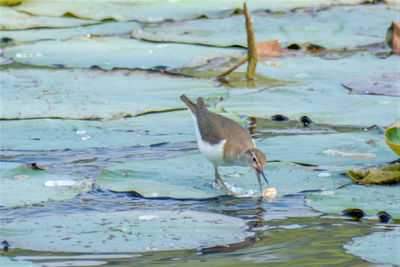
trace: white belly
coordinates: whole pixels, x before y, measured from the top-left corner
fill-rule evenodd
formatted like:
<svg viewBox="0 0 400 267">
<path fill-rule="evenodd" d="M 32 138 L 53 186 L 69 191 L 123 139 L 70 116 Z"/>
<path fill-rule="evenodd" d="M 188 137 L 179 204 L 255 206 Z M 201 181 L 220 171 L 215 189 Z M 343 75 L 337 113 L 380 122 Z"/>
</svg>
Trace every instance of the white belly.
<svg viewBox="0 0 400 267">
<path fill-rule="evenodd" d="M 215 144 L 211 144 L 203 140 L 198 126 L 197 119 L 193 114 L 191 114 L 194 122 L 195 127 L 195 131 L 198 145 L 200 151 L 206 159 L 210 161 L 213 165 L 218 166 L 228 165 L 224 160 L 223 153 L 223 149 L 226 142 L 225 138 L 224 140 L 223 140 L 219 143 Z"/>
</svg>

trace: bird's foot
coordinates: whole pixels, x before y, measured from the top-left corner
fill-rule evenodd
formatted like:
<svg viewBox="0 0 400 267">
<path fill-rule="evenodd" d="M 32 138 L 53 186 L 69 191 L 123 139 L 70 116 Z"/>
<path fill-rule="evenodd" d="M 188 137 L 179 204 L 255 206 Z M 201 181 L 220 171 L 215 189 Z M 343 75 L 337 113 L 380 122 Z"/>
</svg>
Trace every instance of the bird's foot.
<svg viewBox="0 0 400 267">
<path fill-rule="evenodd" d="M 227 194 L 238 197 L 239 195 L 238 193 L 233 191 L 222 181 L 222 184 L 220 181 L 216 180 L 214 180 L 211 184 L 212 188 L 216 190 L 225 190 L 229 193 Z"/>
</svg>

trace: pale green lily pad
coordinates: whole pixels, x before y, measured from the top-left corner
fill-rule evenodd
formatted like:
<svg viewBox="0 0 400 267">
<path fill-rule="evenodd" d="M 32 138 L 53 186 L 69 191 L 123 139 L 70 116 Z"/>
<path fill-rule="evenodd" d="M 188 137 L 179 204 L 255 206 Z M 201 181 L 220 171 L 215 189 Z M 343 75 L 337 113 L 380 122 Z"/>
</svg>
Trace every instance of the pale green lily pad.
<svg viewBox="0 0 400 267">
<path fill-rule="evenodd" d="M 187 67 L 204 64 L 210 58 L 227 56 L 238 57 L 243 53 L 242 49 L 225 49 L 212 47 L 198 46 L 193 46 L 181 44 L 162 44 L 145 42 L 128 38 L 112 37 L 96 38 L 77 37 L 64 41 L 45 41 L 6 48 L 3 55 L 18 62 L 41 66 L 49 66 L 57 64 L 61 64 L 68 67 L 81 68 L 87 68 L 95 66 L 108 70 L 115 68 L 132 68 L 148 69 L 161 66 L 164 68 L 176 68 Z"/>
<path fill-rule="evenodd" d="M 393 230 L 388 230 L 384 232 L 375 232 L 371 234 L 365 236 L 353 238 L 353 240 L 349 243 L 343 246 L 347 251 L 347 252 L 360 257 L 368 261 L 387 264 L 400 265 L 400 256 L 399 252 L 400 248 L 400 228 L 395 226 Z"/>
<path fill-rule="evenodd" d="M 213 18 L 219 18 L 231 15 L 235 9 L 243 7 L 243 0 L 215 1 L 207 1 L 206 5 L 203 1 L 198 0 L 180 1 L 146 0 L 129 0 L 122 2 L 111 2 L 107 0 L 97 0 L 95 5 L 85 1 L 78 2 L 66 0 L 58 0 L 57 2 L 50 0 L 45 1 L 41 0 L 29 0 L 17 7 L 15 9 L 38 15 L 55 16 L 61 16 L 66 13 L 70 13 L 78 17 L 99 20 L 107 19 L 111 18 L 119 21 L 136 20 L 150 22 L 156 22 L 168 19 L 178 20 L 187 19 L 194 19 L 203 15 Z M 338 3 L 351 4 L 361 2 L 358 0 L 328 0 L 330 1 L 322 0 L 299 0 L 295 1 L 270 1 L 267 3 L 260 1 L 252 1 L 249 5 L 249 10 L 266 9 L 277 11 L 288 10 L 296 7 L 326 5 Z"/>
<path fill-rule="evenodd" d="M 314 43 L 330 49 L 339 49 L 345 47 L 354 47 L 367 44 L 381 42 L 385 39 L 387 26 L 398 17 L 398 11 L 388 9 L 386 5 L 361 5 L 359 6 L 338 6 L 329 8 L 325 10 L 319 10 L 310 15 L 310 9 L 298 10 L 294 13 L 288 13 L 280 15 L 272 14 L 253 14 L 252 19 L 257 42 L 272 40 L 278 40 L 285 46 L 294 43 Z M 173 42 L 196 43 L 220 46 L 231 46 L 235 45 L 247 47 L 247 39 L 243 15 L 236 15 L 228 18 L 222 19 L 183 21 L 168 21 L 158 25 L 145 25 L 140 29 L 136 29 L 131 33 L 134 38 L 165 42 L 166 41 Z M 272 1 L 281 3 L 294 2 L 290 1 Z M 253 3 L 249 3 L 250 8 Z"/>
<path fill-rule="evenodd" d="M 327 213 L 340 214 L 344 209 L 351 208 L 357 208 L 361 209 L 366 213 L 371 216 L 382 210 L 387 212 L 395 218 L 400 218 L 400 214 L 399 205 L 400 197 L 399 193 L 400 187 L 399 185 L 390 186 L 372 185 L 367 186 L 363 185 L 356 185 L 352 184 L 333 191 L 324 191 L 320 193 L 310 193 L 307 197 L 306 203 L 319 211 Z"/>
<path fill-rule="evenodd" d="M 30 118 L 47 117 L 78 118 L 100 118 L 115 119 L 132 116 L 154 111 L 162 111 L 186 107 L 178 97 L 183 93 L 192 92 L 196 95 L 211 96 L 225 95 L 224 89 L 214 88 L 215 81 L 164 75 L 157 73 L 139 71 L 117 70 L 112 71 L 72 69 L 10 69 L 2 72 L 2 98 L 3 104 L 1 118 Z"/>
<path fill-rule="evenodd" d="M 65 40 L 71 38 L 75 36 L 85 36 L 89 35 L 93 36 L 100 36 L 123 35 L 128 34 L 135 28 L 139 27 L 139 22 L 104 22 L 104 23 L 92 25 L 68 28 L 56 29 L 32 29 L 21 31 L 0 31 L 0 38 L 8 38 L 12 39 L 16 42 L 29 42 L 41 40 Z"/>
<path fill-rule="evenodd" d="M 204 198 L 228 194 L 224 190 L 214 189 L 211 185 L 214 180 L 214 169 L 211 163 L 206 160 L 201 154 L 161 160 L 126 163 L 109 167 L 105 169 L 104 173 L 100 175 L 96 182 L 102 188 L 110 189 L 116 191 L 135 191 L 145 196 L 150 197 L 166 196 L 177 198 Z M 282 196 L 286 194 L 297 193 L 304 190 L 325 189 L 331 189 L 343 184 L 347 179 L 338 177 L 320 178 L 309 169 L 289 163 L 278 163 L 268 163 L 265 168 L 265 173 L 269 182 L 271 187 L 275 187 L 279 196 Z M 257 179 L 254 171 L 249 167 L 230 166 L 232 167 L 220 167 L 219 171 L 223 180 L 241 196 L 259 197 L 260 195 Z M 263 188 L 268 188 L 264 183 Z"/>
<path fill-rule="evenodd" d="M 22 120 L 0 121 L 1 149 L 16 150 L 28 150 L 81 149 L 94 147 L 105 148 L 115 148 L 154 144 L 168 142 L 180 142 L 194 139 L 194 130 L 192 120 L 188 112 L 184 110 L 183 111 L 167 112 L 149 114 L 142 116 L 125 119 L 99 121 L 81 120 L 64 120 L 52 119 Z M 56 142 L 53 140 L 63 140 L 63 142 Z"/>
<path fill-rule="evenodd" d="M 386 145 L 381 134 L 376 131 L 365 132 L 358 132 L 327 134 L 298 135 L 286 136 L 277 136 L 268 138 L 257 144 L 260 149 L 265 152 L 268 160 L 280 160 L 292 162 L 298 162 L 323 166 L 325 168 L 332 170 L 347 171 L 350 167 L 355 168 L 355 166 L 367 164 L 376 165 L 389 162 L 395 160 L 397 157 Z M 361 158 L 348 158 L 333 156 L 323 152 L 329 149 L 334 150 L 352 151 L 364 154 L 367 153 L 376 155 L 375 159 Z M 371 140 L 373 142 L 365 142 Z"/>
<path fill-rule="evenodd" d="M 30 170 L 18 164 L 1 162 L 0 175 L 1 191 L 0 206 L 8 207 L 12 207 L 30 204 L 36 204 L 42 202 L 53 200 L 62 200 L 69 199 L 81 193 L 89 191 L 93 182 L 88 179 L 80 179 L 64 175 L 55 175 L 43 170 Z M 60 183 L 68 184 L 68 186 L 54 186 L 57 182 Z"/>
<path fill-rule="evenodd" d="M 43 266 L 29 261 L 23 260 L 13 260 L 10 258 L 4 256 L 0 256 L 0 266 L 9 267 L 28 267 L 26 266 L 33 267 L 38 267 Z"/>
<path fill-rule="evenodd" d="M 16 219 L 2 224 L 2 238 L 6 238 L 13 247 L 33 250 L 63 252 L 94 252 L 99 253 L 156 251 L 199 248 L 240 242 L 252 234 L 247 231 L 247 226 L 243 220 L 228 216 L 213 213 L 184 210 L 170 210 L 132 210 L 120 212 L 71 214 L 67 215 L 54 216 L 32 217 L 28 219 Z"/>
<path fill-rule="evenodd" d="M 37 28 L 45 27 L 48 28 L 55 28 L 72 27 L 97 23 L 96 21 L 90 20 L 86 20 L 75 18 L 62 17 L 62 18 L 49 17 L 39 16 L 33 16 L 26 13 L 19 12 L 11 8 L 7 7 L 0 6 L 0 15 L 1 13 L 0 28 L 1 30 L 5 30 Z"/>
<path fill-rule="evenodd" d="M 367 72 L 372 72 L 378 70 L 383 73 L 395 71 L 399 58 L 394 56 L 384 59 L 380 59 L 369 53 L 365 53 L 338 60 L 326 60 L 316 57 L 286 58 L 271 60 L 270 62 L 278 63 L 282 66 L 277 67 L 269 66 L 269 62 L 261 63 L 257 66 L 257 74 L 280 80 L 282 79 L 292 81 L 302 82 L 306 85 L 301 86 L 280 88 L 265 90 L 261 88 L 241 90 L 231 90 L 229 98 L 217 105 L 229 112 L 256 117 L 269 117 L 276 114 L 281 114 L 291 118 L 299 118 L 305 114 L 317 123 L 341 124 L 369 126 L 374 124 L 385 126 L 397 119 L 397 98 L 386 96 L 376 96 L 349 94 L 347 89 L 341 85 L 341 80 Z M 243 71 L 246 67 L 241 67 L 237 71 Z M 361 70 L 360 66 L 365 66 Z"/>
</svg>

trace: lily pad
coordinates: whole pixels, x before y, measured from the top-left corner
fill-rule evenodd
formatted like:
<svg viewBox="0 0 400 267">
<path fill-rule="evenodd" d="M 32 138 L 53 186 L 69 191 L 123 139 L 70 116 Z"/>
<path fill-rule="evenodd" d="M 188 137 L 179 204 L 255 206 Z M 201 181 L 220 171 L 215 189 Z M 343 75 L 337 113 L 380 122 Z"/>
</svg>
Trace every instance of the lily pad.
<svg viewBox="0 0 400 267">
<path fill-rule="evenodd" d="M 202 16 L 206 16 L 212 18 L 219 18 L 229 16 L 238 8 L 242 8 L 243 0 L 217 1 L 208 1 L 206 5 L 201 1 L 197 0 L 177 1 L 149 0 L 127 0 L 123 2 L 111 2 L 107 0 L 97 0 L 95 6 L 88 2 L 82 1 L 77 2 L 65 0 L 59 0 L 56 2 L 50 0 L 46 1 L 38 0 L 29 0 L 17 7 L 15 9 L 38 15 L 55 16 L 61 16 L 67 13 L 78 17 L 98 20 L 109 19 L 111 18 L 119 21 L 136 20 L 150 22 L 156 22 L 171 19 L 175 20 L 194 19 Z M 267 4 L 261 1 L 255 1 L 249 6 L 250 10 L 261 9 L 266 9 L 278 11 L 287 10 L 297 7 L 304 6 L 313 6 L 342 3 L 353 4 L 359 2 L 358 0 L 328 0 L 330 1 L 322 0 L 305 0 L 301 1 L 285 1 L 281 2 L 275 1 L 271 1 Z"/>
<path fill-rule="evenodd" d="M 1 191 L 0 206 L 7 207 L 12 207 L 30 204 L 35 204 L 46 201 L 53 200 L 62 200 L 69 199 L 81 193 L 89 191 L 93 182 L 88 179 L 79 179 L 63 175 L 56 175 L 40 170 L 30 170 L 18 164 L 1 162 L 0 175 Z M 58 181 L 60 186 L 45 186 L 47 185 L 51 185 L 51 181 Z M 69 186 L 62 186 L 62 182 L 67 182 Z"/>
<path fill-rule="evenodd" d="M 307 117 L 302 117 L 298 120 L 290 120 L 282 115 L 274 115 L 277 116 L 282 116 L 282 121 L 279 121 L 267 118 L 263 118 L 253 117 L 247 118 L 246 123 L 249 130 L 253 137 L 259 138 L 263 138 L 278 135 L 289 135 L 308 134 L 312 134 L 348 132 L 359 132 L 364 128 L 359 126 L 343 125 L 337 125 L 323 124 L 313 123 L 311 119 Z M 284 121 L 283 118 L 286 118 Z"/>
<path fill-rule="evenodd" d="M 398 253 L 399 249 L 400 239 L 400 231 L 399 227 L 395 227 L 393 230 L 385 231 L 383 232 L 379 231 L 365 236 L 353 238 L 351 242 L 343 246 L 347 251 L 347 252 L 360 257 L 368 261 L 379 263 L 387 264 L 400 265 L 400 257 Z"/>
<path fill-rule="evenodd" d="M 135 28 L 139 27 L 139 22 L 105 22 L 99 24 L 58 29 L 50 29 L 46 28 L 42 29 L 32 29 L 21 31 L 22 30 L 14 31 L 0 31 L 0 38 L 7 38 L 12 39 L 15 43 L 36 41 L 43 40 L 65 40 L 71 38 L 75 36 L 102 36 L 123 35 L 128 34 Z"/>
<path fill-rule="evenodd" d="M 276 114 L 281 114 L 291 118 L 299 118 L 306 115 L 317 123 L 357 125 L 387 125 L 397 119 L 397 105 L 398 99 L 393 97 L 349 94 L 340 83 L 343 78 L 349 78 L 360 74 L 359 65 L 367 66 L 364 71 L 374 71 L 379 68 L 383 73 L 395 71 L 397 63 L 397 57 L 391 57 L 384 59 L 380 59 L 369 53 L 362 54 L 338 60 L 326 60 L 316 57 L 286 58 L 279 58 L 269 61 L 278 63 L 282 66 L 269 66 L 267 62 L 258 64 L 257 69 L 258 74 L 279 80 L 302 82 L 304 85 L 291 86 L 287 85 L 283 88 L 266 89 L 260 88 L 241 90 L 231 90 L 228 99 L 222 102 L 218 106 L 229 112 L 255 117 L 269 117 Z M 245 67 L 240 67 L 237 71 L 244 71 Z"/>
<path fill-rule="evenodd" d="M 370 216 L 374 215 L 378 212 L 383 210 L 389 213 L 395 218 L 400 218 L 400 211 L 398 208 L 398 204 L 400 200 L 399 191 L 400 185 L 388 186 L 372 185 L 368 186 L 358 185 L 349 185 L 334 191 L 324 191 L 320 193 L 311 193 L 307 195 L 306 203 L 319 211 L 327 213 L 340 214 L 342 210 L 350 208 L 356 208 L 361 209 Z"/>
<path fill-rule="evenodd" d="M 389 127 L 385 132 L 385 140 L 387 144 L 396 154 L 400 156 L 400 128 L 398 124 L 397 126 Z"/>
<path fill-rule="evenodd" d="M 165 196 L 177 198 L 204 198 L 227 194 L 227 192 L 218 189 L 214 189 L 211 185 L 214 179 L 214 171 L 213 166 L 201 155 L 197 154 L 188 156 L 175 158 L 152 161 L 135 162 L 116 165 L 106 168 L 103 174 L 97 179 L 97 183 L 100 187 L 116 191 L 135 191 L 147 197 L 154 197 Z M 347 179 L 336 177 L 339 179 L 325 178 L 318 178 L 316 174 L 309 169 L 292 164 L 283 162 L 284 163 L 269 163 L 266 165 L 265 172 L 271 186 L 276 188 L 278 196 L 299 192 L 305 190 L 334 188 L 344 183 Z M 220 167 L 219 171 L 223 180 L 241 196 L 246 196 L 259 197 L 261 193 L 259 192 L 257 179 L 254 171 L 249 167 L 230 166 L 232 167 Z M 286 186 L 291 183 L 290 187 Z"/>
<path fill-rule="evenodd" d="M 186 110 L 181 111 L 149 114 L 142 116 L 123 119 L 94 121 L 90 120 L 37 119 L 33 120 L 10 120 L 0 121 L 0 133 L 2 138 L 1 149 L 12 150 L 52 150 L 75 149 L 82 149 L 95 147 L 102 148 L 116 148 L 155 144 L 169 142 L 180 142 L 190 140 L 194 138 L 192 120 Z M 63 142 L 56 142 L 53 140 L 63 140 Z"/>
<path fill-rule="evenodd" d="M 0 264 L 1 266 L 14 267 L 27 267 L 25 266 L 34 267 L 38 267 L 43 266 L 29 261 L 23 260 L 13 260 L 10 258 L 4 256 L 0 256 Z"/>
<path fill-rule="evenodd" d="M 0 12 L 1 16 L 0 29 L 3 30 L 11 30 L 36 28 L 40 28 L 44 27 L 49 28 L 57 28 L 72 27 L 97 23 L 96 21 L 90 20 L 86 20 L 75 18 L 64 17 L 60 18 L 53 17 L 37 16 L 33 16 L 26 13 L 19 12 L 9 7 L 0 6 Z"/>
<path fill-rule="evenodd" d="M 318 165 L 322 168 L 335 171 L 346 171 L 350 168 L 354 168 L 360 165 L 370 164 L 374 165 L 386 163 L 393 160 L 394 155 L 385 144 L 378 130 L 368 132 L 356 132 L 328 134 L 297 135 L 287 136 L 276 136 L 268 138 L 257 144 L 257 147 L 261 148 L 265 153 L 268 160 L 281 160 L 289 162 L 297 162 Z M 334 157 L 323 152 L 329 149 L 344 150 L 351 150 L 363 153 L 372 153 L 376 155 L 376 159 L 360 158 L 354 158 Z M 364 141 L 373 139 L 377 141 L 373 143 L 369 143 Z M 296 147 L 296 152 L 293 152 L 293 147 Z"/>
<path fill-rule="evenodd" d="M 192 249 L 240 242 L 250 235 L 244 220 L 224 215 L 186 210 L 152 210 L 132 210 L 119 212 L 99 213 L 87 213 L 52 216 L 32 217 L 28 219 L 16 219 L 2 224 L 2 237 L 6 238 L 15 248 L 32 250 L 62 252 L 94 252 L 98 253 L 129 252 L 161 251 L 165 250 Z"/>
<path fill-rule="evenodd" d="M 345 87 L 353 91 L 362 93 L 367 94 L 379 95 L 396 96 L 400 96 L 400 87 L 399 85 L 400 73 L 383 73 L 376 75 L 364 76 L 352 78 L 347 80 L 342 83 Z"/>
<path fill-rule="evenodd" d="M 336 49 L 381 42 L 385 39 L 386 30 L 391 21 L 396 20 L 399 13 L 395 10 L 388 9 L 386 5 L 362 5 L 358 6 L 337 6 L 319 10 L 301 9 L 283 14 L 267 13 L 257 13 L 252 15 L 256 41 L 278 40 L 285 46 L 294 43 L 314 43 L 329 49 Z M 167 21 L 161 24 L 148 24 L 131 32 L 134 38 L 163 42 L 171 42 L 194 43 L 219 46 L 238 46 L 247 47 L 247 41 L 243 15 L 237 15 L 222 19 L 175 21 Z M 281 1 L 277 3 L 298 2 L 296 1 Z M 248 4 L 251 9 L 254 2 Z"/>
<path fill-rule="evenodd" d="M 110 70 L 114 68 L 133 68 L 148 69 L 157 67 L 165 69 L 194 66 L 204 64 L 208 59 L 221 56 L 228 56 L 237 57 L 241 55 L 242 49 L 225 49 L 212 47 L 196 46 L 197 47 L 181 44 L 159 44 L 140 41 L 128 38 L 112 37 L 94 38 L 80 37 L 76 37 L 65 41 L 45 41 L 5 48 L 4 56 L 11 58 L 17 62 L 41 66 L 63 65 L 67 67 L 82 68 L 89 68 L 93 66 L 97 66 L 103 69 Z"/>
<path fill-rule="evenodd" d="M 82 119 L 99 119 L 103 118 L 114 119 L 134 116 L 150 112 L 171 110 L 183 108 L 184 104 L 178 98 L 184 92 L 193 91 L 197 96 L 224 95 L 223 89 L 214 88 L 215 82 L 207 80 L 170 76 L 157 73 L 140 71 L 118 70 L 111 71 L 72 69 L 10 69 L 2 72 L 2 95 L 3 105 L 1 117 L 9 119 L 14 118 L 43 118 L 56 117 Z"/>
</svg>

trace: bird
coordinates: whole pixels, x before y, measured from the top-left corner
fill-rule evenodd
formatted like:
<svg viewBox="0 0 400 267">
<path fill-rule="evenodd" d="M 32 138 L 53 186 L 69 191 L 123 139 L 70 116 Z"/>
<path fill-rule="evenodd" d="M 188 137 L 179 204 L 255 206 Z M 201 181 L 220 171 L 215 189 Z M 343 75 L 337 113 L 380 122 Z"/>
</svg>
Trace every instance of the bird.
<svg viewBox="0 0 400 267">
<path fill-rule="evenodd" d="M 236 193 L 229 189 L 218 173 L 218 166 L 230 166 L 235 165 L 252 167 L 255 171 L 258 181 L 261 194 L 262 193 L 261 175 L 269 187 L 268 181 L 264 173 L 264 166 L 267 161 L 266 157 L 263 152 L 255 147 L 255 143 L 247 129 L 231 119 L 209 111 L 206 106 L 202 97 L 198 97 L 196 104 L 191 100 L 184 94 L 179 97 L 187 106 L 194 122 L 197 143 L 200 151 L 205 158 L 213 164 L 215 172 L 215 181 L 221 185 L 231 196 Z"/>
</svg>

